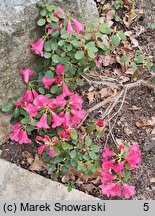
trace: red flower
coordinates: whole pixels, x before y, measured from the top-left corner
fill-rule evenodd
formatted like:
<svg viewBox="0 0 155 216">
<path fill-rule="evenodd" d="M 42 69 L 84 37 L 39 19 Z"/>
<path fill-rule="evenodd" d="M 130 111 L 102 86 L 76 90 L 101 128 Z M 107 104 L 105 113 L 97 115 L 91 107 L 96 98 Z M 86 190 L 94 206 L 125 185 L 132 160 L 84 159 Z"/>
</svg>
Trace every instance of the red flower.
<svg viewBox="0 0 155 216">
<path fill-rule="evenodd" d="M 104 125 L 104 121 L 101 119 L 99 119 L 96 124 L 98 127 L 103 127 Z"/>
</svg>

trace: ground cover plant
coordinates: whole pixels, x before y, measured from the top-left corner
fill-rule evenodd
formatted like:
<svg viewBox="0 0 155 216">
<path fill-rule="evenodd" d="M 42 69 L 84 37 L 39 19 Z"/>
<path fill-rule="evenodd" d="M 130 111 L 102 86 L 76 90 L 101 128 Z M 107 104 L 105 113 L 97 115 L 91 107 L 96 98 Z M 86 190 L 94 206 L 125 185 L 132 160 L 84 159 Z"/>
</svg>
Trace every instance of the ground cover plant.
<svg viewBox="0 0 155 216">
<path fill-rule="evenodd" d="M 6 105 L 1 108 L 5 112 L 13 110 L 13 115 L 11 119 L 12 131 L 9 138 L 21 144 L 31 144 L 32 140 L 32 136 L 34 136 L 38 154 L 41 156 L 47 165 L 53 179 L 62 178 L 69 190 L 74 186 L 74 181 L 65 174 L 69 172 L 69 175 L 80 175 L 91 176 L 95 175 L 99 180 L 97 184 L 103 195 L 114 197 L 124 196 L 126 198 L 132 197 L 136 192 L 135 187 L 127 183 L 132 176 L 132 170 L 140 168 L 141 156 L 141 152 L 138 143 L 135 144 L 121 140 L 117 142 L 113 136 L 110 125 L 108 125 L 113 118 L 118 115 L 124 103 L 127 92 L 131 89 L 137 86 L 142 85 L 152 89 L 154 87 L 152 83 L 144 80 L 136 78 L 141 67 L 145 67 L 150 70 L 152 66 L 151 59 L 146 57 L 140 49 L 135 48 L 135 55 L 132 55 L 132 49 L 128 41 L 129 35 L 124 33 L 122 29 L 117 29 L 109 24 L 108 19 L 113 20 L 113 17 L 117 23 L 121 18 L 115 11 L 124 5 L 122 1 L 116 1 L 112 6 L 112 10 L 109 10 L 111 18 L 107 16 L 105 20 L 99 19 L 95 19 L 89 24 L 83 24 L 69 14 L 66 14 L 64 10 L 52 5 L 46 5 L 42 3 L 36 4 L 40 9 L 40 17 L 37 23 L 44 31 L 43 35 L 31 44 L 31 48 L 34 53 L 40 56 L 41 65 L 34 71 L 30 68 L 24 68 L 19 71 L 27 85 L 27 89 L 23 95 L 17 99 L 9 99 Z M 80 90 L 85 84 L 85 80 L 93 88 L 94 84 L 100 86 L 105 85 L 115 89 L 110 96 L 100 101 L 93 106 L 86 110 L 85 108 L 85 95 L 80 95 Z M 133 82 L 127 83 L 124 80 L 118 83 L 117 80 L 110 76 L 103 76 L 101 66 L 108 66 L 110 61 L 122 67 L 130 76 Z M 108 104 L 109 105 L 103 114 L 96 121 L 92 120 L 86 121 L 87 117 L 94 111 Z M 115 145 L 108 147 L 108 138 L 104 144 L 101 139 L 107 132 L 107 126 L 109 126 L 109 132 L 107 137 L 111 135 L 114 140 Z M 88 94 L 88 103 L 93 102 L 94 94 L 91 90 Z M 117 111 L 111 114 L 112 111 L 119 102 L 120 105 Z M 37 74 L 37 79 L 31 79 L 32 74 Z M 99 146 L 97 141 L 102 142 Z M 116 117 L 114 124 L 118 121 Z M 107 116 L 109 120 L 105 120 Z M 105 94 L 102 89 L 102 94 Z"/>
</svg>

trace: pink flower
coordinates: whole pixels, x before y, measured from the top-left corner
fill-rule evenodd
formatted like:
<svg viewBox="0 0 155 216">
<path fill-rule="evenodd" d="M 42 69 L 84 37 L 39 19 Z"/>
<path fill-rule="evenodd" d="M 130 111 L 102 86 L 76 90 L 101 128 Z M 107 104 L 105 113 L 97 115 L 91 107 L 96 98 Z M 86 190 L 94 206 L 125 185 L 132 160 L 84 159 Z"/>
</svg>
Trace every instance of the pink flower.
<svg viewBox="0 0 155 216">
<path fill-rule="evenodd" d="M 69 35 L 72 31 L 73 33 L 73 30 L 70 20 L 69 20 L 66 31 L 67 31 L 67 32 Z"/>
<path fill-rule="evenodd" d="M 21 126 L 20 122 L 16 122 L 16 123 L 12 125 L 12 130 L 14 131 L 19 130 Z"/>
<path fill-rule="evenodd" d="M 104 125 L 104 121 L 101 119 L 99 119 L 96 124 L 98 127 L 103 127 Z"/>
<path fill-rule="evenodd" d="M 135 194 L 136 192 L 134 187 L 127 184 L 123 184 L 124 187 L 123 190 L 122 194 L 126 197 L 124 198 L 129 198 Z"/>
<path fill-rule="evenodd" d="M 52 128 L 55 128 L 61 125 L 62 125 L 63 121 L 64 121 L 63 118 L 59 117 L 58 115 L 53 112 L 52 115 L 52 119 L 53 125 L 52 123 Z"/>
<path fill-rule="evenodd" d="M 57 85 L 61 85 L 61 84 L 63 80 L 60 76 L 58 76 L 55 78 L 55 82 Z"/>
<path fill-rule="evenodd" d="M 49 89 L 50 85 L 54 83 L 55 82 L 55 78 L 47 78 L 45 75 L 42 79 L 42 81 L 44 85 L 45 88 Z"/>
<path fill-rule="evenodd" d="M 108 171 L 104 171 L 103 169 L 102 175 L 102 179 L 101 180 L 103 184 L 107 183 L 108 182 L 116 179 L 116 177 Z"/>
<path fill-rule="evenodd" d="M 31 46 L 33 48 L 31 48 L 34 52 L 42 57 L 43 57 L 43 52 L 44 42 L 42 38 L 41 38 L 37 41 L 32 43 Z"/>
<path fill-rule="evenodd" d="M 16 101 L 15 104 L 15 106 L 19 107 L 17 106 L 24 107 L 25 107 L 25 105 L 23 101 Z"/>
<path fill-rule="evenodd" d="M 45 145 L 40 146 L 38 149 L 38 153 L 41 153 L 49 146 L 45 144 Z"/>
<path fill-rule="evenodd" d="M 79 124 L 84 117 L 86 113 L 86 111 L 84 110 L 71 110 L 72 115 L 73 113 L 72 124 L 74 125 Z"/>
<path fill-rule="evenodd" d="M 20 130 L 17 130 L 15 131 L 9 135 L 10 139 L 15 141 L 18 142 L 19 140 L 19 136 Z"/>
<path fill-rule="evenodd" d="M 69 130 L 62 130 L 59 135 L 60 138 L 64 141 L 68 141 L 70 138 L 71 131 Z"/>
<path fill-rule="evenodd" d="M 36 136 L 36 139 L 39 141 L 44 141 L 44 139 L 40 136 Z"/>
<path fill-rule="evenodd" d="M 63 90 L 62 96 L 63 95 L 65 97 L 73 95 L 72 94 L 72 93 L 68 88 L 66 84 L 63 84 L 62 90 Z"/>
<path fill-rule="evenodd" d="M 38 113 L 39 109 L 40 108 L 31 104 L 28 104 L 26 108 L 26 110 L 29 114 L 31 117 L 35 117 Z"/>
<path fill-rule="evenodd" d="M 35 90 L 32 90 L 33 97 L 35 98 L 39 95 L 38 94 Z"/>
<path fill-rule="evenodd" d="M 25 101 L 23 102 L 29 103 L 33 102 L 33 98 L 34 100 L 32 91 L 28 90 L 24 93 L 26 94 L 23 94 L 22 99 Z"/>
<path fill-rule="evenodd" d="M 58 96 L 54 99 L 52 99 L 48 106 L 51 110 L 52 110 L 58 107 L 63 107 L 64 108 L 67 102 L 64 98 L 63 95 L 60 95 Z"/>
<path fill-rule="evenodd" d="M 121 194 L 121 192 L 120 185 L 116 183 L 110 183 L 106 185 L 102 185 L 100 186 L 102 189 L 102 193 L 108 196 L 109 197 L 110 196 L 114 197 L 112 196 L 120 196 Z"/>
<path fill-rule="evenodd" d="M 59 14 L 64 14 L 64 10 L 62 9 L 60 9 L 54 12 L 54 17 L 55 15 L 58 19 L 59 18 Z"/>
<path fill-rule="evenodd" d="M 30 76 L 34 73 L 34 71 L 29 69 L 30 68 L 26 68 L 22 70 L 20 70 L 20 73 L 23 77 L 25 82 L 28 83 L 29 81 Z"/>
<path fill-rule="evenodd" d="M 71 96 L 70 99 L 70 103 L 73 109 L 81 109 L 82 108 L 83 100 L 78 94 L 75 94 Z"/>
<path fill-rule="evenodd" d="M 70 114 L 66 112 L 64 116 L 64 120 L 63 124 L 64 128 L 66 128 L 67 129 L 70 125 L 71 127 Z"/>
<path fill-rule="evenodd" d="M 54 158 L 55 157 L 55 153 L 53 149 L 54 148 L 50 148 L 49 154 L 51 158 Z"/>
<path fill-rule="evenodd" d="M 101 155 L 107 160 L 110 158 L 108 157 L 112 157 L 116 155 L 114 152 L 110 151 L 109 147 L 105 147 L 104 150 L 103 154 Z"/>
<path fill-rule="evenodd" d="M 75 31 L 78 35 L 79 32 L 84 30 L 84 25 L 79 22 L 78 20 L 74 19 L 73 18 L 73 22 L 75 29 Z"/>
<path fill-rule="evenodd" d="M 34 103 L 35 105 L 40 107 L 41 106 L 45 106 L 49 104 L 50 103 L 50 99 L 49 99 L 43 95 L 38 95 L 38 96 L 34 101 Z"/>
<path fill-rule="evenodd" d="M 113 167 L 114 161 L 115 160 L 108 160 L 102 159 L 102 169 L 108 171 Z"/>
<path fill-rule="evenodd" d="M 120 162 L 116 164 L 111 168 L 116 172 L 116 173 L 121 175 L 122 174 L 122 170 L 124 165 L 124 162 Z"/>
<path fill-rule="evenodd" d="M 36 124 L 36 127 L 40 129 L 42 128 L 49 129 L 50 128 L 48 124 L 47 123 L 47 116 L 45 112 L 40 119 Z"/>
<path fill-rule="evenodd" d="M 130 164 L 130 168 L 129 169 L 131 170 L 135 168 L 139 168 L 138 164 L 141 162 L 141 153 L 138 145 L 131 145 L 129 148 L 129 152 L 127 156 L 126 155 L 125 160 Z"/>
<path fill-rule="evenodd" d="M 65 71 L 64 69 L 64 65 L 62 64 L 58 64 L 56 67 L 56 74 L 59 75 L 63 75 Z"/>
<path fill-rule="evenodd" d="M 31 141 L 28 137 L 26 131 L 22 130 L 20 130 L 19 135 L 19 142 L 20 144 L 24 144 L 31 143 Z"/>
</svg>

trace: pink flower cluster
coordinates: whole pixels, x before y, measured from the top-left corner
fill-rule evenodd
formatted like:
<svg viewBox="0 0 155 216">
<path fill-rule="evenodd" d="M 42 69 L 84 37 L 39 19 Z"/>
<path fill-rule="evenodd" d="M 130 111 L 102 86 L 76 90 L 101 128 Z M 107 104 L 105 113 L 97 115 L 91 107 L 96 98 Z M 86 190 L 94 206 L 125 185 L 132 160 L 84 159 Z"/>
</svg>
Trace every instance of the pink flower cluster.
<svg viewBox="0 0 155 216">
<path fill-rule="evenodd" d="M 84 117 L 86 112 L 83 108 L 82 110 L 83 99 L 76 93 L 71 92 L 68 88 L 66 84 L 62 84 L 62 94 L 57 96 L 56 98 L 48 98 L 42 94 L 38 94 L 35 90 L 27 90 L 23 95 L 20 101 L 15 102 L 15 106 L 21 107 L 28 113 L 30 118 L 35 120 L 35 125 L 36 129 L 48 129 L 60 127 L 59 134 L 59 138 L 64 141 L 70 139 L 70 135 L 73 128 L 77 128 L 76 127 L 81 121 Z M 30 139 L 28 139 L 26 132 L 22 129 L 18 129 L 23 127 L 17 127 L 15 123 L 13 126 L 13 134 L 9 135 L 11 139 L 21 143 L 30 143 Z M 56 78 L 49 79 L 44 76 L 42 80 L 44 87 L 48 89 L 55 81 L 56 84 Z M 28 82 L 31 74 L 32 74 L 30 69 L 26 68 L 26 69 L 22 71 L 23 78 Z M 64 73 L 64 65 L 58 64 L 56 68 L 56 73 L 60 75 Z M 56 108 L 61 108 L 61 112 L 56 112 Z M 37 117 L 40 112 L 42 113 L 40 118 Z M 44 139 L 44 141 L 47 140 L 47 135 Z"/>
<path fill-rule="evenodd" d="M 109 149 L 109 147 L 105 147 L 104 151 L 102 155 L 103 156 L 102 161 L 102 183 L 100 186 L 102 190 L 102 193 L 108 196 L 120 196 L 122 195 L 126 197 L 124 198 L 129 198 L 135 194 L 136 192 L 134 187 L 124 183 L 125 179 L 124 178 L 124 174 L 135 168 L 138 168 L 141 161 L 141 155 L 140 150 L 138 145 L 130 145 L 129 148 L 128 148 L 121 144 L 120 146 L 119 144 L 118 154 L 117 154 Z"/>
<path fill-rule="evenodd" d="M 29 139 L 27 134 L 25 130 L 22 129 L 20 122 L 16 122 L 13 126 L 12 124 L 12 131 L 13 131 L 10 135 L 10 139 L 20 143 L 20 144 L 24 144 L 31 143 L 31 140 Z"/>
</svg>

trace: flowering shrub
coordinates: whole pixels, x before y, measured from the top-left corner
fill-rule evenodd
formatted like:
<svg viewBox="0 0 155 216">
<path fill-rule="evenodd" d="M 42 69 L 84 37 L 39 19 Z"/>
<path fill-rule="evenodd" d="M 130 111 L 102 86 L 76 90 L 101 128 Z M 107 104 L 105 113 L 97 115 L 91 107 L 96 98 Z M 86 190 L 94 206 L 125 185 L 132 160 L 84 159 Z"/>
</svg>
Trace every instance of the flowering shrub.
<svg viewBox="0 0 155 216">
<path fill-rule="evenodd" d="M 130 177 L 130 170 L 132 170 L 136 168 L 139 168 L 139 164 L 141 161 L 141 155 L 140 150 L 138 145 L 130 145 L 130 146 L 126 143 L 119 145 L 117 153 L 110 151 L 109 147 L 105 147 L 104 151 L 102 155 L 102 185 L 100 185 L 103 194 L 105 194 L 108 196 L 119 196 L 123 195 L 127 198 L 129 198 L 134 195 L 136 191 L 134 187 L 127 184 L 126 183 Z"/>
<path fill-rule="evenodd" d="M 124 32 L 113 32 L 112 36 L 106 37 L 107 35 L 111 35 L 112 31 L 106 24 L 102 23 L 97 19 L 91 24 L 85 25 L 64 12 L 64 10 L 54 6 L 49 6 L 39 3 L 38 5 L 41 9 L 40 14 L 42 18 L 38 20 L 38 25 L 44 27 L 46 33 L 40 38 L 31 44 L 31 48 L 33 52 L 40 56 L 44 64 L 38 71 L 38 79 L 30 81 L 31 77 L 35 72 L 29 68 L 21 69 L 20 73 L 27 85 L 27 89 L 23 95 L 16 101 L 9 99 L 7 103 L 1 110 L 8 111 L 14 107 L 13 116 L 11 120 L 12 127 L 12 131 L 9 138 L 21 144 L 28 144 L 32 142 L 31 139 L 32 132 L 35 136 L 35 139 L 38 144 L 38 153 L 43 155 L 44 160 L 49 164 L 49 169 L 52 173 L 52 177 L 56 178 L 67 172 L 69 167 L 73 167 L 78 171 L 82 171 L 89 175 L 93 174 L 96 169 L 101 166 L 100 153 L 100 148 L 95 144 L 91 138 L 92 132 L 98 137 L 103 136 L 105 123 L 101 118 L 95 123 L 90 122 L 87 127 L 85 136 L 80 140 L 77 128 L 85 116 L 86 111 L 83 107 L 83 100 L 77 93 L 72 90 L 76 88 L 75 83 L 81 85 L 82 81 L 80 75 L 86 70 L 99 64 L 98 54 L 109 54 L 118 46 L 120 42 L 126 39 Z M 140 152 L 137 145 L 133 146 L 120 145 L 117 153 L 110 151 L 108 147 L 104 149 L 102 161 L 102 166 L 103 170 L 102 177 L 102 192 L 108 196 L 119 196 L 122 194 L 127 198 L 134 195 L 135 191 L 133 187 L 125 183 L 128 179 L 131 170 L 138 167 L 140 160 Z M 122 192 L 120 184 L 123 184 L 123 190 Z"/>
</svg>

